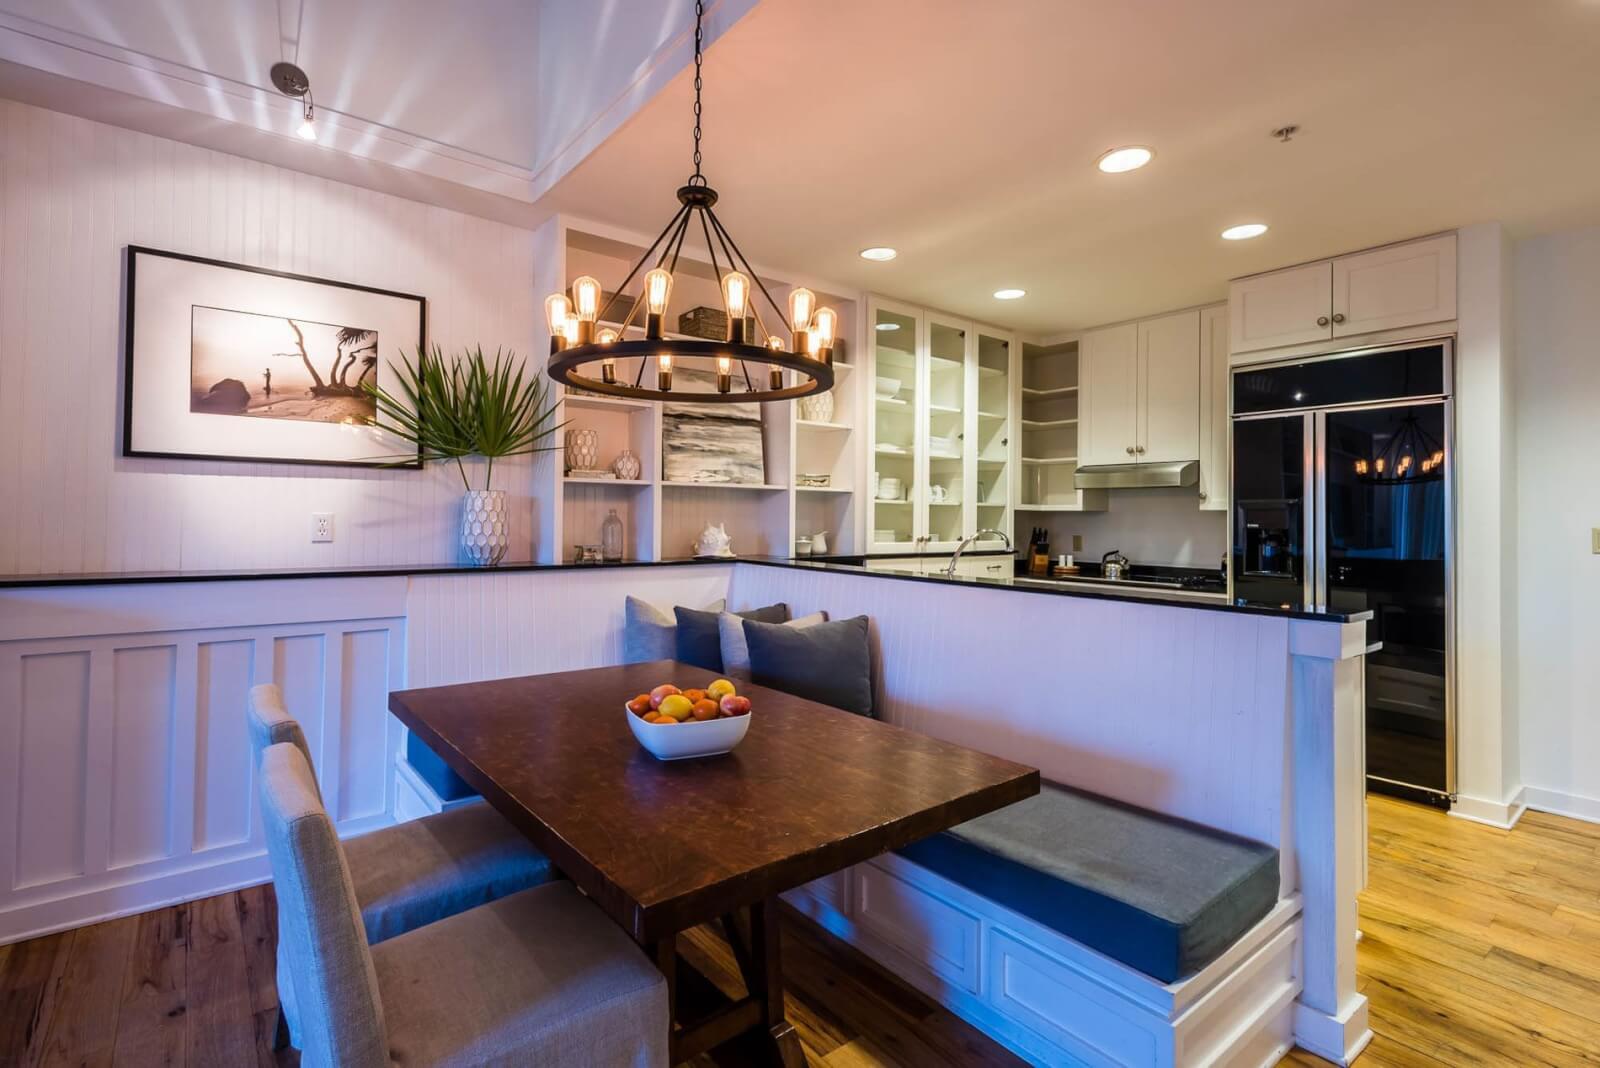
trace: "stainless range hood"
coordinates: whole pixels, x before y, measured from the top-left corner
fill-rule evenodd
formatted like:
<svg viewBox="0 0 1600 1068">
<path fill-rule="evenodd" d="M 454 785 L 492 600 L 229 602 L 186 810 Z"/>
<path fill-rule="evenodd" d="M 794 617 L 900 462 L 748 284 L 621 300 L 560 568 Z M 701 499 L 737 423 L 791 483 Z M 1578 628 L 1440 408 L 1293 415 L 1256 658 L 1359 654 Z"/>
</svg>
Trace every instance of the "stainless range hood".
<svg viewBox="0 0 1600 1068">
<path fill-rule="evenodd" d="M 1178 461 L 1084 466 L 1076 470 L 1075 481 L 1077 489 L 1115 489 L 1195 486 L 1198 481 L 1198 461 Z"/>
</svg>

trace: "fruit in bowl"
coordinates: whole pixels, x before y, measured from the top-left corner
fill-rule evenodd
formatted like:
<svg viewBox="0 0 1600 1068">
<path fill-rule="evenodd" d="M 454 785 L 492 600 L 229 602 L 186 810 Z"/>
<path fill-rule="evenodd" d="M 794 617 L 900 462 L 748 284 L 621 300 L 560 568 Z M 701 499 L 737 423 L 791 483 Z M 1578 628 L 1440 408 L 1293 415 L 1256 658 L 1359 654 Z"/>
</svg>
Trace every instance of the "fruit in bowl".
<svg viewBox="0 0 1600 1068">
<path fill-rule="evenodd" d="M 718 679 L 706 687 L 683 690 L 669 683 L 661 685 L 626 702 L 625 707 L 630 728 L 641 745 L 659 759 L 668 760 L 714 755 L 728 752 L 742 740 L 750 724 L 751 701 L 740 694 L 728 679 Z M 666 731 L 663 727 L 684 728 Z"/>
</svg>

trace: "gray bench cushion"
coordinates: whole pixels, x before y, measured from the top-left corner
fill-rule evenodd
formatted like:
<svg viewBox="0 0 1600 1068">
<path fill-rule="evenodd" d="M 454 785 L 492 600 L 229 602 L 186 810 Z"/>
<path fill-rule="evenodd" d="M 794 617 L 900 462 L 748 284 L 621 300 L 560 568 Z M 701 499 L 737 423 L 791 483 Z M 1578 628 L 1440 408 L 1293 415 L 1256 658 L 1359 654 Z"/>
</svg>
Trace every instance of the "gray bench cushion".
<svg viewBox="0 0 1600 1068">
<path fill-rule="evenodd" d="M 1191 974 L 1217 957 L 1271 910 L 1279 895 L 1278 849 L 1060 786 L 1046 783 L 1038 795 L 904 848 L 901 855 L 989 899 L 1166 983 Z"/>
<path fill-rule="evenodd" d="M 665 978 L 625 933 L 567 883 L 556 883 L 507 897 L 372 947 L 372 956 L 383 1003 L 392 1065 L 589 1065 L 607 1068 L 652 1068 L 667 1065 L 670 1024 Z"/>
<path fill-rule="evenodd" d="M 553 879 L 551 862 L 486 803 L 474 803 L 349 839 L 343 844 L 368 942 L 374 944 L 473 907 Z"/>
</svg>

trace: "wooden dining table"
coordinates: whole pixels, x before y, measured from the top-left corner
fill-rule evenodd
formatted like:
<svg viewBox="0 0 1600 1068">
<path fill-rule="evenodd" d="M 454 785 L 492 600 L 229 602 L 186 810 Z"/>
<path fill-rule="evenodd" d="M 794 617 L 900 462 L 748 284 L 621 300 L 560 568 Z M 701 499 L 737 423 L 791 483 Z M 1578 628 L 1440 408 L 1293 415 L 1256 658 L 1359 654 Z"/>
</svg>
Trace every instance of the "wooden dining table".
<svg viewBox="0 0 1600 1068">
<path fill-rule="evenodd" d="M 569 879 L 646 950 L 667 979 L 673 1028 L 669 1043 L 675 1064 L 758 1029 L 763 1057 L 786 1066 L 805 1063 L 798 1038 L 785 1018 L 777 907 L 778 894 L 1038 793 L 1037 769 L 749 683 L 738 689 L 752 701 L 751 724 L 741 744 L 729 754 L 689 760 L 659 761 L 638 745 L 626 721 L 625 701 L 662 683 L 704 688 L 716 674 L 671 660 L 393 692 L 390 711 L 550 858 Z M 678 934 L 704 923 L 721 923 L 743 975 L 748 995 L 691 1015 L 678 994 L 686 966 L 677 954 Z"/>
</svg>

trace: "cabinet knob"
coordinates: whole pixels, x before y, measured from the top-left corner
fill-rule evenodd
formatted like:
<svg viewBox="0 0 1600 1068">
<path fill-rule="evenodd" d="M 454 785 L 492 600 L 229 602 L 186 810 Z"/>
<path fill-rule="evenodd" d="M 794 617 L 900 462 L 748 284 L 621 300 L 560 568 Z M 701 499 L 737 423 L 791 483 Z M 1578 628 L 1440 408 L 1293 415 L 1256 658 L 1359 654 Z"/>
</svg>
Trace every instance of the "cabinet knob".
<svg viewBox="0 0 1600 1068">
<path fill-rule="evenodd" d="M 1143 454 L 1147 449 L 1143 446 L 1137 446 L 1135 450 L 1137 454 Z"/>
<path fill-rule="evenodd" d="M 1336 324 L 1345 322 L 1346 316 L 1342 313 L 1335 313 L 1332 317 L 1332 321 Z"/>
<path fill-rule="evenodd" d="M 1325 316 L 1321 316 L 1315 321 L 1320 328 L 1329 325 L 1329 318 Z"/>
<path fill-rule="evenodd" d="M 1198 495 L 1200 500 L 1203 501 L 1207 499 L 1207 495 L 1205 491 L 1201 490 Z"/>
<path fill-rule="evenodd" d="M 1134 446 L 1128 446 L 1125 451 L 1129 455 L 1133 455 L 1135 451 Z"/>
<path fill-rule="evenodd" d="M 1009 443 L 1008 437 L 1002 437 L 1002 445 L 1006 447 Z"/>
</svg>

